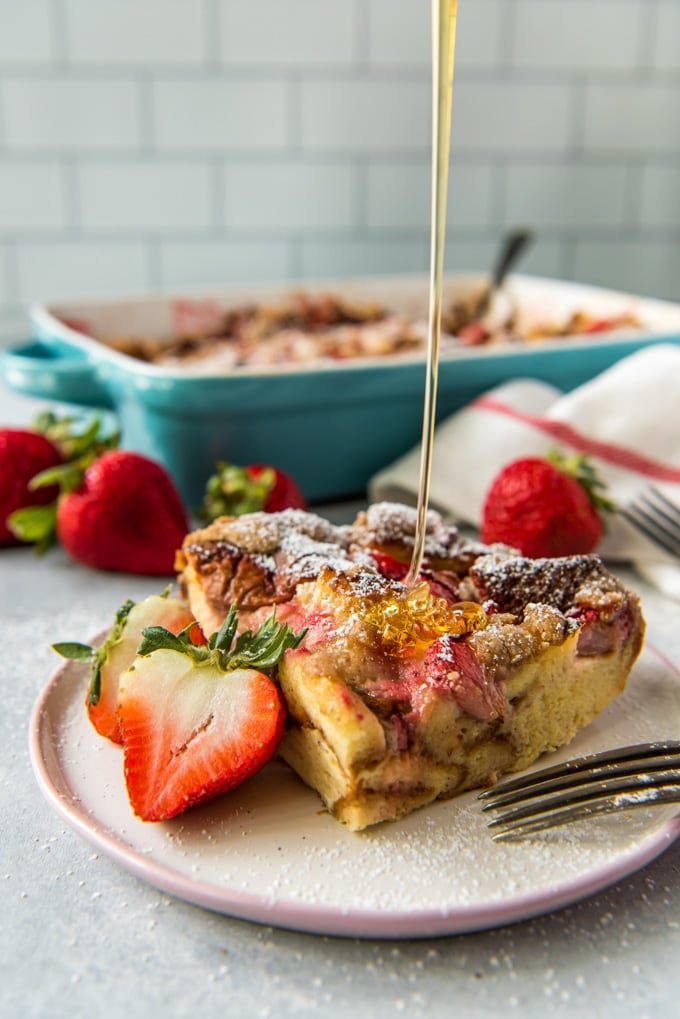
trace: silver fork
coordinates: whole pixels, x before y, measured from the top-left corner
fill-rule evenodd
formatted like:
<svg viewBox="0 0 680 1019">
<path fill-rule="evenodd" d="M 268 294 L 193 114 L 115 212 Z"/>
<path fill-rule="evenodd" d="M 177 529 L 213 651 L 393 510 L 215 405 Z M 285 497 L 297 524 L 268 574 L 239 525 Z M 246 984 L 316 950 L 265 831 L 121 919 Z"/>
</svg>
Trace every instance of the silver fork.
<svg viewBox="0 0 680 1019">
<path fill-rule="evenodd" d="M 655 487 L 651 486 L 639 495 L 627 506 L 620 508 L 620 513 L 629 523 L 653 542 L 676 558 L 680 558 L 680 507 L 676 505 Z"/>
<path fill-rule="evenodd" d="M 635 745 L 579 758 L 504 782 L 480 794 L 484 811 L 501 811 L 489 824 L 495 842 L 518 839 L 537 832 L 596 815 L 667 803 L 680 803 L 680 741 L 672 740 Z"/>
</svg>

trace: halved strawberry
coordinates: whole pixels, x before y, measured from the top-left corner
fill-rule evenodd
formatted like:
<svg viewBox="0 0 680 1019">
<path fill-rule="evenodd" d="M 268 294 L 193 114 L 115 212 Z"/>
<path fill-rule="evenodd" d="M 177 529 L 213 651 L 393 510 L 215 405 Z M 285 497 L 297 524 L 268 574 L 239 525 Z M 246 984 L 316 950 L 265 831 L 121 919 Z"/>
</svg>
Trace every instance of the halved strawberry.
<svg viewBox="0 0 680 1019">
<path fill-rule="evenodd" d="M 153 595 L 137 603 L 128 600 L 118 609 L 113 626 L 99 648 L 77 643 L 59 643 L 52 646 L 63 657 L 90 663 L 91 677 L 85 701 L 90 720 L 99 734 L 118 743 L 122 743 L 118 714 L 119 700 L 119 678 L 133 663 L 145 628 L 154 625 L 161 625 L 176 634 L 193 625 L 199 627 L 187 605 L 181 600 L 165 595 Z"/>
<path fill-rule="evenodd" d="M 234 788 L 261 769 L 273 756 L 284 732 L 285 710 L 278 688 L 262 670 L 274 668 L 285 650 L 299 646 L 305 632 L 295 635 L 286 624 L 280 625 L 272 615 L 254 635 L 249 630 L 236 638 L 237 618 L 233 606 L 222 628 L 201 647 L 191 642 L 188 629 L 176 637 L 160 626 L 147 628 L 135 662 L 119 681 L 120 716 L 125 756 L 125 777 L 131 805 L 136 815 L 147 822 L 170 819 L 188 808 Z"/>
</svg>

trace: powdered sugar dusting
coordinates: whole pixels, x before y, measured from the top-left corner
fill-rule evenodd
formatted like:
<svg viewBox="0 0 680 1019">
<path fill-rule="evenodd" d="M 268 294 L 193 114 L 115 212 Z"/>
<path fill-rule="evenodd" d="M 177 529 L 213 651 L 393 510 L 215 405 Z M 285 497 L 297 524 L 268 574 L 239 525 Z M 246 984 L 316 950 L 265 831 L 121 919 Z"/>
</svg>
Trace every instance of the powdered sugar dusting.
<svg viewBox="0 0 680 1019">
<path fill-rule="evenodd" d="M 365 540 L 365 535 L 374 545 L 381 546 L 399 545 L 406 549 L 412 549 L 415 537 L 417 512 L 414 507 L 388 502 L 379 502 L 371 505 L 357 518 L 357 530 L 366 534 L 357 534 L 359 540 Z M 443 558 L 451 555 L 452 551 L 460 540 L 457 528 L 445 525 L 439 514 L 430 510 L 427 515 L 426 524 L 425 555 L 429 558 Z"/>
<path fill-rule="evenodd" d="M 469 571 L 484 596 L 494 599 L 507 611 L 521 614 L 526 602 L 543 603 L 565 610 L 575 604 L 596 606 L 612 602 L 620 607 L 626 596 L 623 585 L 611 574 L 597 555 L 583 555 L 557 558 L 532 559 L 497 551 L 479 557 Z"/>
<path fill-rule="evenodd" d="M 189 536 L 190 542 L 215 541 L 226 541 L 241 548 L 248 553 L 268 555 L 276 551 L 280 546 L 284 538 L 295 534 L 337 546 L 341 531 L 324 518 L 302 510 L 288 509 L 276 513 L 256 512 L 236 517 L 227 517 L 219 518 L 206 528 L 195 532 Z"/>
<path fill-rule="evenodd" d="M 429 930 L 444 932 L 481 924 L 486 910 L 521 911 L 530 899 L 549 906 L 553 896 L 604 882 L 634 858 L 638 848 L 668 838 L 663 834 L 674 807 L 643 808 L 545 833 L 522 843 L 493 843 L 474 792 L 416 811 L 407 818 L 357 834 L 346 831 L 322 810 L 318 798 L 284 766 L 275 762 L 238 790 L 167 824 L 145 825 L 132 817 L 125 792 L 120 749 L 100 739 L 91 728 L 81 705 L 85 678 L 81 667 L 70 663 L 39 714 L 46 735 L 56 735 L 56 748 L 46 759 L 56 786 L 58 806 L 88 830 L 99 846 L 161 885 L 178 894 L 239 915 L 316 930 L 347 933 L 377 930 L 395 936 L 406 935 L 426 917 Z M 551 761 L 612 746 L 680 731 L 677 677 L 648 654 L 640 661 L 625 693 L 565 751 L 551 757 Z M 641 697 L 646 701 L 645 713 L 635 709 Z"/>
</svg>

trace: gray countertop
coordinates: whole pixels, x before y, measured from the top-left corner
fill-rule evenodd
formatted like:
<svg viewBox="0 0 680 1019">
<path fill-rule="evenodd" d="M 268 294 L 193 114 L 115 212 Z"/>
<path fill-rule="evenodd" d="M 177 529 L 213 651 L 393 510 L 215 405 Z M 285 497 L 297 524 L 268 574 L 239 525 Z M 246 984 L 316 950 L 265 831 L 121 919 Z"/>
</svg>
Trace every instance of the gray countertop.
<svg viewBox="0 0 680 1019">
<path fill-rule="evenodd" d="M 27 734 L 32 705 L 56 664 L 50 644 L 59 639 L 84 639 L 108 624 L 121 601 L 159 591 L 157 580 L 98 573 L 80 567 L 58 549 L 39 559 L 25 548 L 0 552 L 3 637 L 0 658 L 3 704 L 0 716 L 0 802 L 2 813 L 0 1015 L 5 1019 L 50 1015 L 132 1017 L 163 1013 L 173 1016 L 363 1016 L 494 1016 L 504 1010 L 530 1016 L 602 1015 L 646 1019 L 680 1017 L 680 841 L 639 872 L 577 905 L 502 929 L 438 939 L 394 942 L 329 938 L 264 927 L 212 913 L 173 898 L 137 878 L 82 840 L 47 806 L 32 775 Z M 652 622 L 651 639 L 670 658 L 680 662 L 679 605 L 664 600 L 632 576 Z M 0 389 L 0 424 L 28 423 L 37 404 Z"/>
</svg>

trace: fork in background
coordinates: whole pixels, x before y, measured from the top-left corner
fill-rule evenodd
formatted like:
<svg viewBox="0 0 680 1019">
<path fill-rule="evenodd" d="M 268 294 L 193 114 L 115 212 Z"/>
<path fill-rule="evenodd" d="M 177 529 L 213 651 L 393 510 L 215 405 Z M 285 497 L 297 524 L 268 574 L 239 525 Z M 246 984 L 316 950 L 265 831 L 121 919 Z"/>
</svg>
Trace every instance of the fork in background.
<svg viewBox="0 0 680 1019">
<path fill-rule="evenodd" d="M 543 830 L 595 815 L 616 812 L 665 803 L 680 803 L 680 740 L 635 745 L 575 759 L 501 784 L 480 794 L 484 811 L 501 811 L 489 824 L 494 841 L 513 840 Z"/>
<path fill-rule="evenodd" d="M 680 507 L 676 505 L 655 487 L 651 486 L 639 495 L 627 506 L 620 508 L 619 512 L 629 523 L 653 542 L 676 558 L 680 558 Z"/>
</svg>

